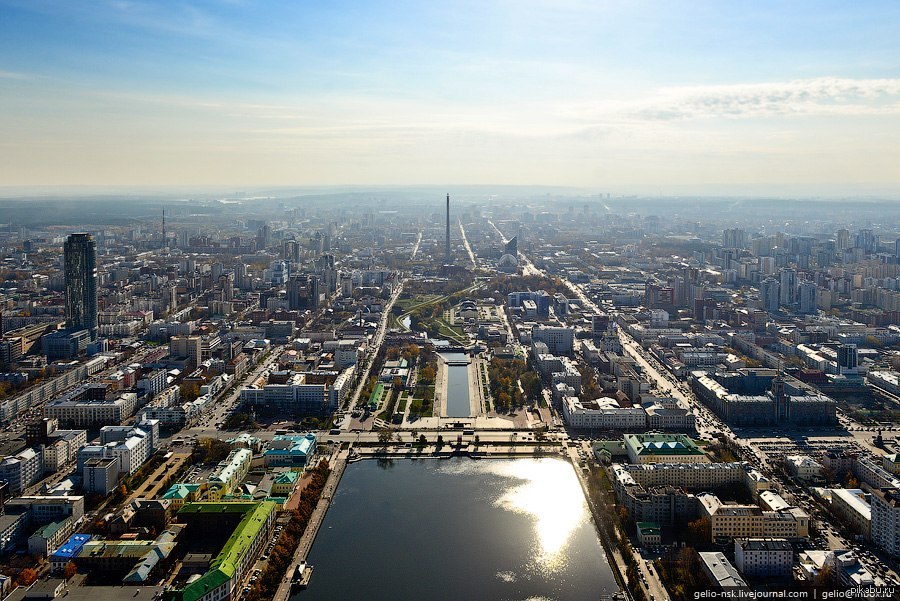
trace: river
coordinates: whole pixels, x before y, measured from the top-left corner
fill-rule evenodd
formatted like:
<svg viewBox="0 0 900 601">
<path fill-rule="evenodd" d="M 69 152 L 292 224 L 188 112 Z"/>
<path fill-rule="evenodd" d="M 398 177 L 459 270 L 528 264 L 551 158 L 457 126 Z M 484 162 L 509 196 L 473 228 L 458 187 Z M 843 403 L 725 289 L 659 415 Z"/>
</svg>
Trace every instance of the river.
<svg viewBox="0 0 900 601">
<path fill-rule="evenodd" d="M 570 464 L 555 458 L 473 460 L 458 458 L 447 460 L 401 460 L 390 462 L 363 461 L 349 465 L 308 558 L 315 568 L 309 588 L 294 597 L 294 601 L 345 599 L 381 601 L 417 600 L 542 601 L 596 600 L 618 589 L 595 530 L 579 484 Z"/>
</svg>

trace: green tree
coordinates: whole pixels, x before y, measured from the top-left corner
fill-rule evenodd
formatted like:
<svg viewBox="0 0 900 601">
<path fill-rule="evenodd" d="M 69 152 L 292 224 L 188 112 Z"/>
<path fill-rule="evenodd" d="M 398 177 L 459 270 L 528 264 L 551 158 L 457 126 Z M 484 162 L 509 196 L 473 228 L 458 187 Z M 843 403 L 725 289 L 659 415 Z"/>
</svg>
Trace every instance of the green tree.
<svg viewBox="0 0 900 601">
<path fill-rule="evenodd" d="M 189 382 L 184 382 L 179 386 L 180 398 L 182 402 L 188 402 L 198 399 L 200 392 L 200 383 L 196 381 L 187 381 Z"/>
<path fill-rule="evenodd" d="M 386 449 L 387 445 L 393 441 L 395 433 L 392 428 L 382 428 L 378 430 L 378 440 L 382 447 Z"/>
</svg>

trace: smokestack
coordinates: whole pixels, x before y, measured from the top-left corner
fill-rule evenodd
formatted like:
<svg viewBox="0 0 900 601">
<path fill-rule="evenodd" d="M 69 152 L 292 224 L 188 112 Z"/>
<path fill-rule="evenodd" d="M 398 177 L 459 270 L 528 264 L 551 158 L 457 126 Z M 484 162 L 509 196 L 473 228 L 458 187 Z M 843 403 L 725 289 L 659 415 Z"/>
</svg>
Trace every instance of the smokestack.
<svg viewBox="0 0 900 601">
<path fill-rule="evenodd" d="M 446 199 L 446 228 L 445 251 L 445 261 L 450 264 L 451 260 L 450 239 L 450 197 L 448 192 Z"/>
</svg>

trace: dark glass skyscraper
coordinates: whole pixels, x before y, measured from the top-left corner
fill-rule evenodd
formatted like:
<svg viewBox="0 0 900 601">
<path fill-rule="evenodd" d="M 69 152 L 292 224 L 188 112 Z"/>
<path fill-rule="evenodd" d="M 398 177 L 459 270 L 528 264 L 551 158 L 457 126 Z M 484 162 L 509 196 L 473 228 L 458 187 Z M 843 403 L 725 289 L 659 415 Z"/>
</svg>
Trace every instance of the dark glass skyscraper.
<svg viewBox="0 0 900 601">
<path fill-rule="evenodd" d="M 64 245 L 64 269 L 67 328 L 78 330 L 89 330 L 92 340 L 97 338 L 98 327 L 97 290 L 96 245 L 92 235 L 87 233 L 76 233 L 69 236 Z"/>
</svg>

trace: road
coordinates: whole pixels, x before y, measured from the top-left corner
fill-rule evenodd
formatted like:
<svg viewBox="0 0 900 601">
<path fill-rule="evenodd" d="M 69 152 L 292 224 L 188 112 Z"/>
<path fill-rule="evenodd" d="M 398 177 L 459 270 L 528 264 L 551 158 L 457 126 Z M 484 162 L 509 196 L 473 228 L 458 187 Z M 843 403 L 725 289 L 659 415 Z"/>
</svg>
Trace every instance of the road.
<svg viewBox="0 0 900 601">
<path fill-rule="evenodd" d="M 391 296 L 388 302 L 384 307 L 378 329 L 371 343 L 367 349 L 365 355 L 365 364 L 355 391 L 349 398 L 343 409 L 352 409 L 357 403 L 362 390 L 370 376 L 370 374 L 374 361 L 383 342 L 387 331 L 387 325 L 390 320 L 391 310 L 402 291 L 403 287 L 403 282 L 401 281 L 397 288 Z"/>
<path fill-rule="evenodd" d="M 462 240 L 471 262 L 473 268 L 477 268 L 477 264 L 475 256 L 468 241 L 464 227 L 460 220 L 458 223 L 461 234 Z"/>
<path fill-rule="evenodd" d="M 241 389 L 253 382 L 262 375 L 265 371 L 273 369 L 285 348 L 284 344 L 271 348 L 268 356 L 249 372 L 227 392 L 225 398 L 213 402 L 213 409 L 201 416 L 197 422 L 190 427 L 185 428 L 168 438 L 187 437 L 194 435 L 205 436 L 221 430 L 221 424 L 238 405 Z"/>
<path fill-rule="evenodd" d="M 418 234 L 417 239 L 414 245 L 413 249 L 411 253 L 410 260 L 414 260 L 416 258 L 420 245 L 422 238 L 422 234 L 421 230 Z"/>
<path fill-rule="evenodd" d="M 592 311 L 596 314 L 602 313 L 594 302 L 589 299 L 580 286 L 575 284 L 569 280 L 564 278 L 563 282 L 570 290 L 581 302 L 583 307 Z"/>
</svg>

